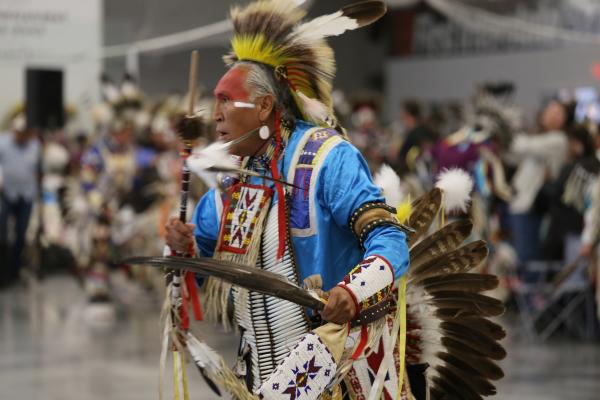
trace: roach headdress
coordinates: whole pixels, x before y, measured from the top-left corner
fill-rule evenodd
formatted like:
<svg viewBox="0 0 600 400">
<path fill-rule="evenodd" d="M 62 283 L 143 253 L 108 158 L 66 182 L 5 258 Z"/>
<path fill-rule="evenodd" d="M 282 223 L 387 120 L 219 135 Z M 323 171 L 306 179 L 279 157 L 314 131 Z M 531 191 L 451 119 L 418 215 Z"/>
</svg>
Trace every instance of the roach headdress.
<svg viewBox="0 0 600 400">
<path fill-rule="evenodd" d="M 332 114 L 332 82 L 336 68 L 333 50 L 324 39 L 373 23 L 387 11 L 384 1 L 363 1 L 349 5 L 334 13 L 322 16 L 309 21 L 302 21 L 307 12 L 299 6 L 304 1 L 292 0 L 258 0 L 244 7 L 234 7 L 231 12 L 234 33 L 231 42 L 231 50 L 224 58 L 225 63 L 230 66 L 239 61 L 248 61 L 263 64 L 272 68 L 277 79 L 286 83 L 303 119 L 322 125 Z"/>
</svg>

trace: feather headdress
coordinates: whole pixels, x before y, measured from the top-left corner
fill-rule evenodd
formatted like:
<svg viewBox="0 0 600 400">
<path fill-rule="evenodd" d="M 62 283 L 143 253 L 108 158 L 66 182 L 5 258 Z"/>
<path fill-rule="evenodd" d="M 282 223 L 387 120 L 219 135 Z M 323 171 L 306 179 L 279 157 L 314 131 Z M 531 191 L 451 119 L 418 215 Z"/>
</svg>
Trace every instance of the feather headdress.
<svg viewBox="0 0 600 400">
<path fill-rule="evenodd" d="M 306 22 L 301 22 L 307 12 L 299 6 L 301 2 L 290 0 L 258 0 L 244 7 L 234 7 L 231 12 L 234 32 L 231 42 L 231 51 L 223 57 L 226 64 L 231 65 L 239 61 L 249 61 L 261 63 L 272 67 L 277 78 L 286 82 L 304 119 L 320 124 L 324 122 L 324 109 L 328 114 L 332 114 L 332 82 L 335 72 L 334 52 L 324 39 L 370 24 L 379 19 L 386 11 L 385 2 L 372 0 L 364 1 L 349 5 L 334 13 L 322 16 Z"/>
</svg>

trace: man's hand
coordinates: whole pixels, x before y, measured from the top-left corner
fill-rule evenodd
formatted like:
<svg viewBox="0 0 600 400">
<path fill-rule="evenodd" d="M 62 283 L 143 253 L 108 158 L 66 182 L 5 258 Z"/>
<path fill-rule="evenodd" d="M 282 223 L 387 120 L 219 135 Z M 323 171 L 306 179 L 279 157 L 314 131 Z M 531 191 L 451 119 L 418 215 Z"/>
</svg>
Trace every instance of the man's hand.
<svg viewBox="0 0 600 400">
<path fill-rule="evenodd" d="M 322 318 L 327 321 L 342 325 L 352 320 L 356 313 L 356 307 L 353 298 L 348 291 L 340 287 L 336 287 L 328 292 L 327 304 L 321 313 Z"/>
<path fill-rule="evenodd" d="M 166 232 L 166 244 L 174 251 L 182 253 L 187 253 L 194 242 L 193 232 L 195 225 L 193 224 L 185 224 L 180 221 L 178 217 L 171 217 L 165 226 Z"/>
</svg>

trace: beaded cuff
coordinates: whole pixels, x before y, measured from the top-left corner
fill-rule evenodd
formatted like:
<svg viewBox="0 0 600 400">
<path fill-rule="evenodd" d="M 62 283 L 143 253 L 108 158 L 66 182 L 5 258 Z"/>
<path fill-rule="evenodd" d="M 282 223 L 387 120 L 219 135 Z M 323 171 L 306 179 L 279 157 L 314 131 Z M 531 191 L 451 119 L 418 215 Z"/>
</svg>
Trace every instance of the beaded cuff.
<svg viewBox="0 0 600 400">
<path fill-rule="evenodd" d="M 391 292 L 394 280 L 394 270 L 387 260 L 383 257 L 374 255 L 367 258 L 359 263 L 338 285 L 350 292 L 356 303 L 358 313 L 364 309 L 368 308 L 385 300 Z"/>
</svg>

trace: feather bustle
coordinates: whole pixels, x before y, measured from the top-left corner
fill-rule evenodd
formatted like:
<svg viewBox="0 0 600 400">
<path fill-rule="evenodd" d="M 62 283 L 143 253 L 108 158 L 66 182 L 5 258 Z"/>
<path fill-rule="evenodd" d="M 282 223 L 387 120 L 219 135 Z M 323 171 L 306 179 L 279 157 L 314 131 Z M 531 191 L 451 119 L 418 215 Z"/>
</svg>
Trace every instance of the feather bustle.
<svg viewBox="0 0 600 400">
<path fill-rule="evenodd" d="M 457 368 L 462 369 L 470 374 L 478 375 L 485 379 L 494 380 L 500 380 L 504 375 L 501 369 L 494 364 L 491 369 L 486 363 L 477 362 L 480 361 L 472 358 L 466 360 L 445 352 L 444 352 L 437 355 L 440 359 L 449 364 L 453 365 Z"/>
<path fill-rule="evenodd" d="M 446 336 L 450 337 L 467 344 L 476 349 L 482 354 L 490 358 L 498 360 L 502 359 L 506 356 L 506 352 L 504 348 L 492 338 L 479 332 L 468 329 L 463 326 L 449 322 L 442 322 L 441 327 Z"/>
<path fill-rule="evenodd" d="M 413 211 L 407 225 L 411 228 L 416 232 L 408 236 L 408 241 L 409 248 L 418 241 L 421 237 L 429 228 L 440 208 L 442 199 L 442 190 L 435 188 L 417 200 L 413 204 Z"/>
<path fill-rule="evenodd" d="M 451 222 L 438 231 L 425 238 L 410 249 L 411 268 L 415 268 L 419 265 L 446 252 L 452 251 L 459 246 L 471 233 L 473 226 L 472 222 L 467 219 Z"/>
<path fill-rule="evenodd" d="M 439 390 L 444 394 L 439 399 L 466 400 L 479 400 L 483 398 L 463 383 L 458 377 L 452 376 L 454 374 L 448 373 L 444 370 L 441 371 L 435 371 L 439 374 L 431 378 L 431 383 L 439 388 Z"/>
<path fill-rule="evenodd" d="M 414 284 L 421 283 L 424 279 L 447 274 L 451 274 L 464 273 L 469 271 L 476 267 L 484 261 L 488 254 L 488 249 L 485 241 L 476 241 L 463 246 L 449 253 L 441 255 L 423 264 L 411 268 L 409 277 L 409 281 Z"/>
<path fill-rule="evenodd" d="M 499 357 L 498 359 L 490 357 L 483 353 L 475 346 L 453 338 L 447 336 L 443 337 L 441 341 L 443 345 L 454 352 L 458 354 L 473 354 L 479 357 L 497 361 L 504 357 Z M 465 358 L 462 355 L 461 358 Z"/>
<path fill-rule="evenodd" d="M 496 380 L 502 379 L 504 376 L 504 372 L 498 365 L 495 361 L 472 352 L 464 353 L 456 353 L 456 352 L 452 355 L 462 360 L 470 365 L 476 366 L 479 372 L 483 375 L 489 377 L 489 379 Z"/>
<path fill-rule="evenodd" d="M 470 316 L 472 317 L 452 318 L 446 319 L 442 321 L 449 321 L 456 324 L 462 325 L 469 329 L 475 330 L 492 338 L 495 340 L 500 340 L 506 337 L 506 331 L 499 325 L 485 318 L 478 316 Z"/>
<path fill-rule="evenodd" d="M 489 274 L 467 273 L 457 273 L 448 275 L 436 276 L 424 279 L 422 282 L 423 287 L 430 293 L 450 290 L 454 291 L 475 292 L 482 292 L 492 290 L 497 287 L 499 283 L 498 278 L 494 275 Z"/>
<path fill-rule="evenodd" d="M 436 297 L 431 300 L 431 303 L 438 307 L 437 311 L 443 315 L 452 315 L 453 312 L 456 316 L 473 315 L 482 315 L 487 317 L 498 316 L 503 314 L 505 310 L 504 305 L 499 301 L 495 299 L 477 294 L 467 293 L 461 293 L 461 295 L 449 295 L 446 297 L 437 297 L 439 293 L 436 293 Z"/>
<path fill-rule="evenodd" d="M 476 399 L 481 398 L 482 394 L 476 389 L 476 385 L 480 386 L 484 386 L 478 378 L 473 379 L 473 377 L 464 377 L 464 374 L 461 374 L 457 369 L 450 366 L 439 366 L 436 370 L 440 376 L 449 381 L 451 381 L 454 386 L 459 386 L 461 395 L 463 395 L 465 399 Z"/>
</svg>

